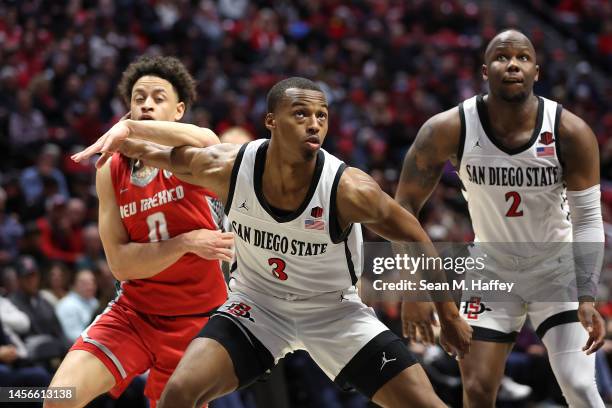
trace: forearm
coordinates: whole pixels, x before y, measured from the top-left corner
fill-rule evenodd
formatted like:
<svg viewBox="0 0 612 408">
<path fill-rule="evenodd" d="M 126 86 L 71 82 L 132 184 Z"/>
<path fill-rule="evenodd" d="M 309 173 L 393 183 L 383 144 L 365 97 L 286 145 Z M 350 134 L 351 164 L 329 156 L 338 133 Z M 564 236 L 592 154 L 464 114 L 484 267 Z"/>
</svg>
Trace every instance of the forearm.
<svg viewBox="0 0 612 408">
<path fill-rule="evenodd" d="M 186 253 L 188 249 L 181 235 L 160 242 L 148 243 L 140 243 L 130 242 L 120 245 L 115 248 L 105 251 L 108 259 L 109 265 L 114 276 L 119 280 L 142 279 L 149 278 L 161 272 L 173 264 Z"/>
<path fill-rule="evenodd" d="M 598 184 L 581 191 L 568 191 L 567 194 L 571 215 L 573 238 L 574 263 L 578 289 L 578 299 L 588 303 L 595 299 L 604 257 L 604 243 L 605 239 L 602 219 L 600 199 L 600 186 Z"/>
<path fill-rule="evenodd" d="M 181 146 L 206 147 L 219 143 L 219 140 L 215 133 L 208 129 L 185 123 L 165 121 L 143 121 L 127 120 L 126 123 L 130 131 L 130 137 L 147 141 L 170 147 Z"/>
</svg>

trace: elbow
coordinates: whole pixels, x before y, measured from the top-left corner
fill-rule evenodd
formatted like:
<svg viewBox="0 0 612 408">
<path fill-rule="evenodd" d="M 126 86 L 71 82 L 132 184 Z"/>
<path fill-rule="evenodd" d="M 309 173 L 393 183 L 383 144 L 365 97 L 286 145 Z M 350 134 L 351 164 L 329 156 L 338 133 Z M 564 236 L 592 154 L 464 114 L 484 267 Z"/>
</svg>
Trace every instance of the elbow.
<svg viewBox="0 0 612 408">
<path fill-rule="evenodd" d="M 110 270 L 112 274 L 117 280 L 122 281 L 128 280 L 131 272 L 126 264 L 113 257 L 107 255 L 107 262 Z"/>
<path fill-rule="evenodd" d="M 397 196 L 396 199 L 402 207 L 415 217 L 418 217 L 421 208 L 415 203 L 408 198 L 398 197 Z"/>
</svg>

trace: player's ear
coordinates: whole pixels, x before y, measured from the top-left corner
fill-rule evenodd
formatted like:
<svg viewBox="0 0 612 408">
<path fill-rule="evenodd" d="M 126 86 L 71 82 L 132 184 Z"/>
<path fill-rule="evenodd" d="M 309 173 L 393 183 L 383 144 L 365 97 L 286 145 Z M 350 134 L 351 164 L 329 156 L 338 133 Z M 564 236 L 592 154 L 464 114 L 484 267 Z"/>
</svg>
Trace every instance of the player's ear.
<svg viewBox="0 0 612 408">
<path fill-rule="evenodd" d="M 276 126 L 274 115 L 273 113 L 267 113 L 265 119 L 265 125 L 267 129 L 271 130 L 275 128 Z"/>
<path fill-rule="evenodd" d="M 174 118 L 175 121 L 179 121 L 183 116 L 185 111 L 185 106 L 184 102 L 179 102 L 176 107 L 176 112 Z"/>
<path fill-rule="evenodd" d="M 539 78 L 539 65 L 535 64 L 537 65 L 535 66 L 536 70 L 535 81 L 537 82 Z"/>
<path fill-rule="evenodd" d="M 486 64 L 483 64 L 482 67 L 482 76 L 485 81 L 489 80 L 488 79 L 488 69 Z"/>
</svg>

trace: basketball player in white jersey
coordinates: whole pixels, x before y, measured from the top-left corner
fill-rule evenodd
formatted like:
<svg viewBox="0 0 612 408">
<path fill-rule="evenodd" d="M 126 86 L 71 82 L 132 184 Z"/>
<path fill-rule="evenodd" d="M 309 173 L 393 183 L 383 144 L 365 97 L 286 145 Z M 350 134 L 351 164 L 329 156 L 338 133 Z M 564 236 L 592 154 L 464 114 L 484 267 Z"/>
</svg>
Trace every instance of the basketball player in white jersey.
<svg viewBox="0 0 612 408">
<path fill-rule="evenodd" d="M 131 140 L 126 133 L 107 143 L 107 149 L 112 150 L 120 144 L 122 153 L 168 170 L 194 184 L 205 185 L 224 201 L 236 244 L 236 261 L 232 269 L 229 298 L 189 347 L 163 394 L 159 407 L 192 407 L 252 383 L 289 352 L 305 349 L 328 376 L 342 386 L 352 385 L 380 405 L 387 407 L 445 407 L 436 395 L 423 370 L 400 339 L 379 322 L 372 310 L 361 302 L 355 287 L 361 271 L 361 223 L 389 240 L 430 242 L 418 221 L 381 190 L 371 177 L 357 169 L 349 167 L 320 148 L 328 129 L 328 108 L 325 96 L 317 85 L 305 78 L 289 78 L 278 83 L 270 90 L 265 124 L 271 133 L 271 139 L 261 139 L 241 146 L 224 144 L 208 149 L 185 147 L 170 149 Z M 441 317 L 442 343 L 447 351 L 463 355 L 468 352 L 471 332 L 453 302 L 438 302 L 436 307 Z"/>
<path fill-rule="evenodd" d="M 423 125 L 405 159 L 396 199 L 416 216 L 439 181 L 445 164 L 449 159 L 459 170 L 459 175 L 467 193 L 468 205 L 477 241 L 546 243 L 553 242 L 604 242 L 600 202 L 598 146 L 594 134 L 584 121 L 556 103 L 533 94 L 533 83 L 539 78 L 534 47 L 526 36 L 516 30 L 506 30 L 498 34 L 487 46 L 482 73 L 489 86 L 489 94 L 472 97 L 454 108 L 434 116 Z M 464 386 L 464 404 L 469 407 L 493 407 L 504 370 L 505 362 L 517 334 L 528 316 L 547 349 L 553 371 L 570 407 L 604 407 L 594 381 L 594 352 L 602 346 L 604 331 L 602 319 L 594 307 L 593 297 L 583 297 L 579 303 L 489 303 L 476 314 L 468 307 L 461 312 L 474 329 L 471 352 L 459 362 Z M 421 332 L 426 339 L 431 328 L 433 309 L 430 303 L 407 304 L 403 311 L 405 333 Z M 509 257 L 520 258 L 510 252 Z"/>
</svg>

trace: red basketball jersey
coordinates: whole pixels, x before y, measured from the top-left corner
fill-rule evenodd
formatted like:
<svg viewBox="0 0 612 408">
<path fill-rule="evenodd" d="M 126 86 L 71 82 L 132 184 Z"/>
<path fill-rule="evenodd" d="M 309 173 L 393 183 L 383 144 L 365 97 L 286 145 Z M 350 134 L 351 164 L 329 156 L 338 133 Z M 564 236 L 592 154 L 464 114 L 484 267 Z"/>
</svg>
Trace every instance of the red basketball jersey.
<svg viewBox="0 0 612 408">
<path fill-rule="evenodd" d="M 213 193 L 205 189 L 180 180 L 168 171 L 149 167 L 133 168 L 131 160 L 117 153 L 113 155 L 111 162 L 111 172 L 113 185 L 123 224 L 131 241 L 141 243 L 161 241 L 192 230 L 204 228 L 213 230 L 218 228 L 215 216 L 211 210 L 218 202 Z M 139 312 L 161 315 L 187 315 L 204 313 L 221 305 L 226 300 L 227 294 L 223 277 L 218 260 L 207 260 L 188 252 L 172 265 L 151 278 L 123 281 L 117 302 L 125 304 Z"/>
</svg>

